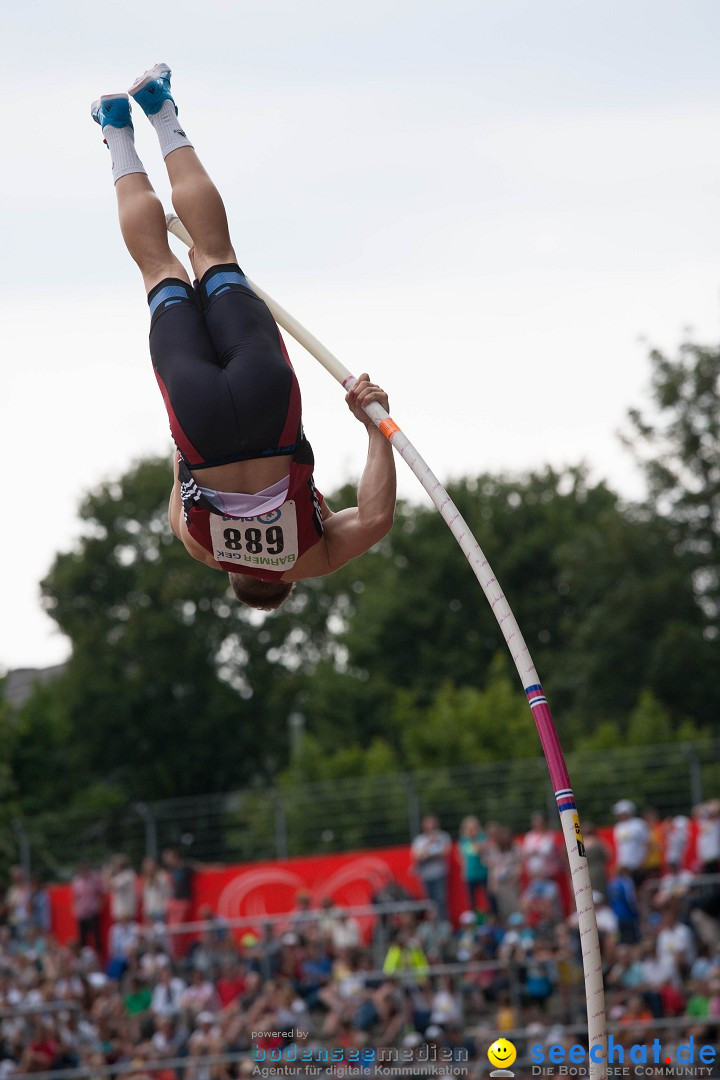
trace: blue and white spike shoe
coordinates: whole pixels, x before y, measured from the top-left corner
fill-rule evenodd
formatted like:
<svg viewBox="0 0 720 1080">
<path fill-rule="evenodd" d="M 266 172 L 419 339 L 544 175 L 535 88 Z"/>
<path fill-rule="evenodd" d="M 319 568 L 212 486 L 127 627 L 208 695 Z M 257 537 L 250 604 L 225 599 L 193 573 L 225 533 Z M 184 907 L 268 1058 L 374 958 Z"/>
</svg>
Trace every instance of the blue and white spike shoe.
<svg viewBox="0 0 720 1080">
<path fill-rule="evenodd" d="M 130 100 L 126 93 L 104 95 L 91 105 L 91 117 L 104 129 L 107 125 L 119 128 L 128 126 L 132 128 Z"/>
<path fill-rule="evenodd" d="M 134 82 L 129 91 L 130 96 L 139 104 L 147 116 L 155 115 L 161 108 L 165 101 L 170 101 L 175 109 L 176 116 L 178 111 L 171 93 L 171 70 L 166 63 L 159 63 L 147 71 Z"/>
</svg>

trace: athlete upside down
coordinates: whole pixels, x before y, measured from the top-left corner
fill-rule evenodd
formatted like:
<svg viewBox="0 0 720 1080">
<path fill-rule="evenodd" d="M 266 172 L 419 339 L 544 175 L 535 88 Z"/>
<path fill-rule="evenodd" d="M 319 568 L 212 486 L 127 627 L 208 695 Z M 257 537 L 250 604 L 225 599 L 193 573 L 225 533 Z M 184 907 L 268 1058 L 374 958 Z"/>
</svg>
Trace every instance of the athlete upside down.
<svg viewBox="0 0 720 1080">
<path fill-rule="evenodd" d="M 313 483 L 313 451 L 303 432 L 300 389 L 277 326 L 264 302 L 253 293 L 239 266 L 230 239 L 224 203 L 179 122 L 170 86 L 170 68 L 160 63 L 136 80 L 128 94 L 107 94 L 92 104 L 91 111 L 110 150 L 122 235 L 129 252 L 142 274 L 151 314 L 150 353 L 177 449 L 168 523 L 193 558 L 228 574 L 234 593 L 243 603 L 269 611 L 286 601 L 296 581 L 331 573 L 375 545 L 392 527 L 396 493 L 393 451 L 387 439 L 369 420 L 362 406 L 378 401 L 388 411 L 388 396 L 364 373 L 345 397 L 350 411 L 368 430 L 368 458 L 357 490 L 357 506 L 333 514 Z M 157 132 L 171 185 L 174 209 L 194 239 L 190 257 L 196 281 L 193 287 L 183 266 L 169 248 L 163 208 L 136 153 L 129 98 L 141 107 Z"/>
</svg>

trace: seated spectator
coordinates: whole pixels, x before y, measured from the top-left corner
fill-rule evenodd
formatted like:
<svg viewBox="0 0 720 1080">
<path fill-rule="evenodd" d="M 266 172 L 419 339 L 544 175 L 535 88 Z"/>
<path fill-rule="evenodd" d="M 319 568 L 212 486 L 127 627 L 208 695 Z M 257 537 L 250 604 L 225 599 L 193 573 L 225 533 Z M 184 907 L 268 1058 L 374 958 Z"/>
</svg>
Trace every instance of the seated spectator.
<svg viewBox="0 0 720 1080">
<path fill-rule="evenodd" d="M 336 908 L 330 931 L 330 944 L 334 950 L 358 948 L 362 943 L 362 936 L 359 922 L 342 908 Z"/>
<path fill-rule="evenodd" d="M 709 994 L 709 1017 L 713 1019 L 720 1019 L 720 978 L 716 977 L 711 977 L 708 982 Z"/>
<path fill-rule="evenodd" d="M 207 1011 L 201 1011 L 196 1018 L 194 1026 L 187 1043 L 187 1049 L 189 1057 L 199 1057 L 222 1054 L 224 1046 L 221 1028 L 217 1022 L 214 1014 Z M 207 1075 L 207 1068 L 200 1066 L 191 1066 L 184 1071 L 186 1080 L 204 1080 Z"/>
<path fill-rule="evenodd" d="M 190 980 L 181 997 L 181 1010 L 193 1020 L 202 1012 L 215 1012 L 219 1007 L 219 1001 L 216 988 L 213 983 L 202 970 L 194 969 L 190 975 Z"/>
<path fill-rule="evenodd" d="M 610 847 L 604 839 L 599 835 L 596 825 L 592 822 L 585 822 L 582 829 L 589 873 L 593 890 L 606 895 L 608 880 L 608 872 L 612 859 L 612 852 Z"/>
<path fill-rule="evenodd" d="M 546 946 L 538 944 L 527 956 L 525 964 L 525 975 L 522 990 L 523 1000 L 528 1004 L 544 1007 L 557 981 L 557 973 L 552 950 Z"/>
<path fill-rule="evenodd" d="M 41 1017 L 37 1016 L 31 1019 L 32 1032 L 23 1052 L 19 1065 L 19 1073 L 29 1073 L 50 1071 L 56 1067 L 61 1048 L 57 1037 L 55 1021 L 49 1017 Z"/>
<path fill-rule="evenodd" d="M 449 957 L 449 951 L 452 940 L 452 927 L 449 921 L 441 919 L 439 912 L 435 907 L 424 912 L 413 933 L 431 964 L 437 964 L 445 962 Z"/>
<path fill-rule="evenodd" d="M 150 1009 L 157 1018 L 174 1018 L 180 1015 L 182 1008 L 183 996 L 186 990 L 186 983 L 179 977 L 174 975 L 171 966 L 167 966 L 160 970 L 158 980 L 153 990 Z"/>
<path fill-rule="evenodd" d="M 155 1028 L 151 1040 L 153 1049 L 159 1058 L 172 1058 L 177 1056 L 184 1040 L 182 1034 L 178 1029 L 177 1021 L 174 1015 L 157 1015 L 155 1022 Z"/>
<path fill-rule="evenodd" d="M 236 960 L 218 977 L 216 985 L 220 1007 L 224 1008 L 245 993 L 247 986 L 246 973 L 241 963 Z"/>
<path fill-rule="evenodd" d="M 135 1016 L 143 1013 L 149 1010 L 152 1002 L 153 992 L 143 979 L 133 975 L 130 980 L 127 992 L 124 997 L 123 1001 L 125 1010 L 129 1016 Z"/>
<path fill-rule="evenodd" d="M 653 1014 L 640 994 L 633 994 L 628 999 L 619 1021 L 622 1026 L 626 1026 L 636 1023 L 650 1023 L 653 1019 Z"/>
<path fill-rule="evenodd" d="M 545 932 L 551 931 L 563 917 L 561 894 L 556 880 L 541 876 L 535 877 L 531 875 L 528 883 L 520 898 L 519 909 L 524 914 L 527 925 L 534 929 L 541 930 Z"/>
<path fill-rule="evenodd" d="M 300 973 L 298 983 L 298 989 L 302 998 L 311 1009 L 316 1005 L 318 991 L 329 982 L 332 971 L 332 959 L 324 944 L 320 939 L 309 945 L 300 963 Z"/>
<path fill-rule="evenodd" d="M 524 915 L 520 912 L 514 912 L 507 920 L 507 930 L 504 934 L 498 952 L 499 958 L 506 961 L 523 962 L 527 954 L 533 950 L 536 939 L 535 931 L 526 924 Z"/>
<path fill-rule="evenodd" d="M 624 944 L 636 944 L 640 939 L 640 913 L 634 879 L 629 869 L 621 865 L 618 869 L 616 875 L 609 881 L 607 899 L 610 906 L 617 919 L 620 941 Z"/>
<path fill-rule="evenodd" d="M 696 948 L 694 936 L 687 924 L 681 921 L 679 908 L 676 901 L 669 901 L 662 912 L 660 928 L 657 937 L 657 955 L 660 960 L 666 960 L 674 966 L 678 982 L 688 974 L 696 955 Z"/>
<path fill-rule="evenodd" d="M 412 937 L 405 931 L 399 929 L 388 949 L 383 965 L 383 972 L 387 975 L 396 975 L 404 973 L 425 974 L 428 970 L 428 962 L 418 940 Z"/>
<path fill-rule="evenodd" d="M 138 942 L 139 932 L 139 926 L 130 916 L 126 915 L 116 920 L 111 927 L 108 936 L 108 961 L 106 970 L 109 977 L 117 981 L 121 980 L 129 966 L 131 956 L 133 955 Z"/>
<path fill-rule="evenodd" d="M 710 1019 L 710 992 L 708 983 L 705 980 L 697 979 L 689 981 L 688 988 L 688 996 L 685 1008 L 685 1015 L 699 1019 Z"/>
<path fill-rule="evenodd" d="M 437 987 L 432 997 L 430 1021 L 431 1025 L 438 1025 L 445 1030 L 452 1026 L 462 1025 L 463 1013 L 461 999 L 454 991 L 451 977 L 447 975 L 440 975 L 437 981 Z"/>
<path fill-rule="evenodd" d="M 602 893 L 594 892 L 593 896 L 598 930 L 604 963 L 608 965 L 613 963 L 619 939 L 619 923 L 615 913 L 607 902 Z"/>
<path fill-rule="evenodd" d="M 468 910 L 463 912 L 459 918 L 459 928 L 455 936 L 455 959 L 462 963 L 467 962 L 473 956 L 478 940 L 478 930 L 476 912 Z"/>
</svg>

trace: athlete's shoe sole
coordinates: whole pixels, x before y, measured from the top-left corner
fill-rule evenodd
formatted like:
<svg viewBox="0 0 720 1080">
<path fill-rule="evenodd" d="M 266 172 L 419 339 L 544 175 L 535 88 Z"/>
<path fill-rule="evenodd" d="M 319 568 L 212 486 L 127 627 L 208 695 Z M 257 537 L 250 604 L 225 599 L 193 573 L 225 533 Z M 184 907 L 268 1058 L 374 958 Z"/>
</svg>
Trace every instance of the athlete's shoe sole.
<svg viewBox="0 0 720 1080">
<path fill-rule="evenodd" d="M 178 110 L 171 93 L 171 70 L 167 64 L 159 63 L 147 71 L 134 82 L 129 91 L 129 95 L 136 101 L 148 116 L 156 114 L 161 108 L 165 101 L 170 101 L 175 109 L 176 115 Z"/>
<path fill-rule="evenodd" d="M 126 93 L 106 94 L 91 104 L 91 117 L 104 129 L 107 125 L 120 128 L 127 126 L 132 127 L 130 99 Z"/>
</svg>

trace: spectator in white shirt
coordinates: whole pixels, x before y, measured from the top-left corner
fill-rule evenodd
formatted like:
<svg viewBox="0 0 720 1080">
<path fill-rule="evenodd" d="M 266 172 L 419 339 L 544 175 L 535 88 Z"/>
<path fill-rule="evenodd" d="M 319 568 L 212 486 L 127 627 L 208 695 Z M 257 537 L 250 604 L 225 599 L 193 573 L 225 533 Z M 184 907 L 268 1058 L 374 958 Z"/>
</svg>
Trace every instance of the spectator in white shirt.
<svg viewBox="0 0 720 1080">
<path fill-rule="evenodd" d="M 525 870 L 528 876 L 533 879 L 554 880 L 560 872 L 561 866 L 559 854 L 559 832 L 550 828 L 543 814 L 539 812 L 534 812 L 531 817 L 531 828 L 526 834 L 522 841 L 521 848 Z"/>
<path fill-rule="evenodd" d="M 168 906 L 172 895 L 172 883 L 169 873 L 158 865 L 157 859 L 146 857 L 143 861 L 141 871 L 143 918 L 146 923 L 165 923 L 167 919 Z"/>
<path fill-rule="evenodd" d="M 617 820 L 613 832 L 618 865 L 628 870 L 636 885 L 641 884 L 644 877 L 644 867 L 649 850 L 650 834 L 647 823 L 637 815 L 635 804 L 630 800 L 624 799 L 617 802 L 613 807 L 613 812 Z"/>
<path fill-rule="evenodd" d="M 449 859 L 452 843 L 450 836 L 440 828 L 438 820 L 434 815 L 427 815 L 422 819 L 421 831 L 412 842 L 411 851 L 414 870 L 421 879 L 427 896 L 435 905 L 442 919 L 448 919 L 447 897 L 449 870 Z"/>
<path fill-rule="evenodd" d="M 161 971 L 159 979 L 154 989 L 150 1007 L 153 1014 L 157 1017 L 174 1017 L 180 1014 L 182 1007 L 183 996 L 187 988 L 185 983 L 181 978 L 174 976 L 169 965 Z"/>
<path fill-rule="evenodd" d="M 182 996 L 181 1003 L 183 1010 L 187 1010 L 195 1016 L 202 1012 L 216 1011 L 220 1004 L 217 992 L 214 985 L 201 970 L 193 969 L 191 976 L 190 985 L 186 988 Z"/>
<path fill-rule="evenodd" d="M 694 815 L 698 823 L 697 854 L 700 872 L 706 874 L 714 874 L 720 872 L 720 800 L 712 800 L 697 805 L 694 809 Z"/>
<path fill-rule="evenodd" d="M 110 913 L 112 921 L 133 920 L 137 917 L 138 901 L 135 874 L 126 855 L 119 854 L 114 856 L 105 874 L 106 884 L 110 897 Z"/>
<path fill-rule="evenodd" d="M 694 936 L 689 927 L 679 919 L 679 909 L 676 902 L 671 901 L 666 905 L 661 918 L 661 928 L 657 937 L 656 954 L 659 961 L 673 965 L 678 979 L 684 978 L 688 973 L 696 957 L 696 946 Z"/>
</svg>

